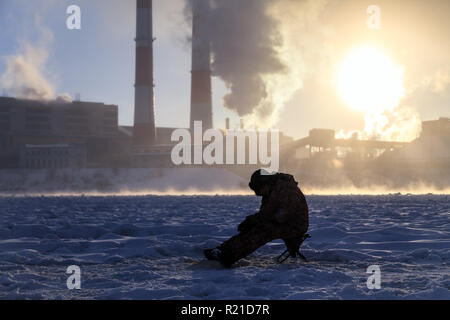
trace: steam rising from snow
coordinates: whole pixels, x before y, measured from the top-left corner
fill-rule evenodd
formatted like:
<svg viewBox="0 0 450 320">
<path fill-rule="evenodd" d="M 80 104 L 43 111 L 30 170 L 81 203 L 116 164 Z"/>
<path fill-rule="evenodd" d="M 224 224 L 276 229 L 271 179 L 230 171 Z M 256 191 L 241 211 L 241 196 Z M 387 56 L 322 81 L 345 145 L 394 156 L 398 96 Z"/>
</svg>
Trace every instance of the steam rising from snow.
<svg viewBox="0 0 450 320">
<path fill-rule="evenodd" d="M 150 195 L 255 195 L 248 187 L 248 180 L 223 169 L 211 168 L 177 168 L 175 169 L 92 169 L 48 171 L 50 170 L 16 171 L 0 170 L 0 195 L 42 195 L 61 196 L 84 195 L 97 196 L 120 195 L 125 196 Z M 370 195 L 396 193 L 424 194 L 428 193 L 443 194 L 450 194 L 450 187 L 444 175 L 440 176 L 440 181 L 436 178 L 421 181 L 416 179 L 407 179 L 403 181 L 379 180 L 369 179 L 358 186 L 344 174 L 328 179 L 326 185 L 319 185 L 297 178 L 300 182 L 301 189 L 307 194 L 333 195 L 344 194 L 365 194 Z"/>
</svg>

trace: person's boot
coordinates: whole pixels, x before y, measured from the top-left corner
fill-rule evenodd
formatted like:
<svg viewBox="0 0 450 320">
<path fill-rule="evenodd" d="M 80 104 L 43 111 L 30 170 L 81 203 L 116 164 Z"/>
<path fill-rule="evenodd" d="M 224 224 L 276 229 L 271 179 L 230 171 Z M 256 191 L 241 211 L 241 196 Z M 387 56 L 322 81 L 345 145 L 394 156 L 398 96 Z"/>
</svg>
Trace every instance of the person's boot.
<svg viewBox="0 0 450 320">
<path fill-rule="evenodd" d="M 231 267 L 231 263 L 227 262 L 227 260 L 225 256 L 220 248 L 215 248 L 211 249 L 205 249 L 204 252 L 205 257 L 209 260 L 219 261 L 224 267 L 229 268 Z"/>
<path fill-rule="evenodd" d="M 204 252 L 205 257 L 209 260 L 221 261 L 220 260 L 220 250 L 217 248 L 213 248 L 215 249 L 205 249 Z"/>
</svg>

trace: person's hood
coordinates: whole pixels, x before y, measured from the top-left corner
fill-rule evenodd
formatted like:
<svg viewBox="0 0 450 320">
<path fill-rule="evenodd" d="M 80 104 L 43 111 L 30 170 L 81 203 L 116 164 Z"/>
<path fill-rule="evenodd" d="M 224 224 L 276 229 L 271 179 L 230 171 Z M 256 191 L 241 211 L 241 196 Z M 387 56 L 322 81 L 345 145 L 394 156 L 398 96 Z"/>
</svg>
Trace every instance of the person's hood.
<svg viewBox="0 0 450 320">
<path fill-rule="evenodd" d="M 298 182 L 294 179 L 293 175 L 289 174 L 282 173 L 278 173 L 275 175 L 275 179 L 278 181 L 284 181 L 292 183 L 296 185 L 298 185 Z"/>
</svg>

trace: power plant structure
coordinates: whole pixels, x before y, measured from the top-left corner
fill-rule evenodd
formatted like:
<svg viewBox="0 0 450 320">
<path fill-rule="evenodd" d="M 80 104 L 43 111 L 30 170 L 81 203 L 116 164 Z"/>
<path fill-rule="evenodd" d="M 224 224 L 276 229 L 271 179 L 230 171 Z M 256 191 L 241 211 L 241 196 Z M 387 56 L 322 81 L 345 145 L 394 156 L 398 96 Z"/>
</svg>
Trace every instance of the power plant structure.
<svg viewBox="0 0 450 320">
<path fill-rule="evenodd" d="M 159 154 L 164 145 L 170 144 L 170 134 L 173 128 L 156 128 L 155 119 L 155 112 L 153 54 L 153 43 L 155 39 L 153 35 L 153 9 L 152 0 L 136 0 L 136 51 L 135 100 L 133 138 L 133 151 L 136 156 L 148 155 L 154 151 Z M 206 25 L 207 13 L 204 6 L 200 4 L 199 0 L 193 0 L 192 38 L 192 60 L 191 83 L 190 126 L 191 131 L 195 121 L 201 121 L 203 130 L 213 128 L 212 107 L 211 73 L 210 62 L 211 57 L 210 43 L 207 39 Z"/>
<path fill-rule="evenodd" d="M 134 126 L 122 126 L 118 125 L 118 106 L 91 102 L 83 102 L 78 98 L 72 102 L 63 100 L 45 101 L 0 97 L 0 169 L 67 169 L 90 168 L 154 168 L 175 167 L 170 154 L 177 142 L 170 141 L 175 128 L 156 126 L 155 92 L 153 69 L 153 38 L 152 0 L 136 0 L 136 38 Z M 335 131 L 328 129 L 312 129 L 306 138 L 295 140 L 280 133 L 279 148 L 280 170 L 296 174 L 304 181 L 328 184 L 343 174 L 355 182 L 366 179 L 380 179 L 385 176 L 398 176 L 403 172 L 403 177 L 409 177 L 410 172 L 415 172 L 417 177 L 437 176 L 450 177 L 450 118 L 442 118 L 438 120 L 423 122 L 421 136 L 410 143 L 388 141 L 349 139 L 337 139 Z M 189 124 L 188 132 L 195 136 L 194 122 L 201 121 L 203 131 L 213 128 L 211 69 L 211 48 L 207 27 L 208 12 L 201 0 L 193 0 L 191 89 Z M 250 165 L 250 160 L 242 164 L 214 164 L 215 167 L 222 167 L 247 177 L 250 172 L 258 167 L 259 163 Z M 246 158 L 250 156 L 250 138 L 246 137 L 243 141 Z M 226 118 L 223 139 L 232 137 L 227 131 L 231 129 L 230 119 Z M 234 143 L 233 158 L 237 155 L 238 143 Z M 243 120 L 236 127 L 244 130 Z M 232 153 L 223 152 L 224 160 Z"/>
<path fill-rule="evenodd" d="M 127 165 L 128 160 L 129 138 L 118 130 L 118 106 L 99 103 L 75 101 L 71 102 L 58 100 L 52 101 L 44 101 L 20 99 L 8 97 L 0 97 L 0 168 L 8 168 L 12 169 L 20 167 L 38 169 L 51 169 L 71 167 L 72 161 L 66 161 L 63 157 L 67 154 L 73 155 L 73 150 L 86 149 L 78 154 L 87 154 L 86 159 L 79 161 L 76 167 L 98 167 L 121 166 Z M 37 161 L 31 161 L 30 157 L 34 157 Z M 22 157 L 26 157 L 29 161 L 25 161 Z"/>
<path fill-rule="evenodd" d="M 153 5 L 152 0 L 136 0 L 136 33 L 135 92 L 135 101 L 134 126 L 131 133 L 132 137 L 131 160 L 131 165 L 137 167 L 165 166 L 170 160 L 170 152 L 171 148 L 170 139 L 170 135 L 173 129 L 163 130 L 156 129 L 155 114 L 155 108 L 153 56 L 153 43 L 155 39 L 153 36 Z M 126 127 L 122 131 L 127 132 Z"/>
<path fill-rule="evenodd" d="M 155 107 L 153 65 L 153 51 L 152 0 L 137 0 L 136 41 L 136 63 L 135 104 L 134 126 L 132 130 L 132 137 L 133 143 L 131 161 L 136 167 L 166 166 L 170 164 L 171 150 L 174 144 L 171 140 L 171 133 L 177 128 L 157 128 L 155 124 Z M 189 129 L 193 132 L 194 122 L 201 121 L 203 131 L 213 128 L 212 96 L 211 81 L 211 52 L 206 29 L 207 9 L 204 5 L 200 5 L 200 0 L 193 0 L 192 41 L 191 97 L 190 110 L 190 124 Z M 124 130 L 129 132 L 129 128 L 124 128 Z"/>
<path fill-rule="evenodd" d="M 191 83 L 191 97 L 190 120 L 190 129 L 193 130 L 195 121 L 202 121 L 203 130 L 213 128 L 212 100 L 211 81 L 211 67 L 210 69 L 211 56 L 210 41 L 208 41 L 206 26 L 207 13 L 204 4 L 200 5 L 200 0 L 194 0 L 192 4 L 193 21 L 192 22 L 192 60 Z"/>
<path fill-rule="evenodd" d="M 136 67 L 135 82 L 135 107 L 133 137 L 133 147 L 138 148 L 145 146 L 154 145 L 156 141 L 155 108 L 154 91 L 153 66 L 153 29 L 152 6 L 152 0 L 137 0 L 136 38 Z"/>
</svg>

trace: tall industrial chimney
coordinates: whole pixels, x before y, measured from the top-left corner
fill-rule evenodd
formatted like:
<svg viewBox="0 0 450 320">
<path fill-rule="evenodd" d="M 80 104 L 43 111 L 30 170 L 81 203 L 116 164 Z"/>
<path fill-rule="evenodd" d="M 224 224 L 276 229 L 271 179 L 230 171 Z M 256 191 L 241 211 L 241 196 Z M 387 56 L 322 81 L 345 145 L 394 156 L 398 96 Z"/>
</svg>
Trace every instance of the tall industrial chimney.
<svg viewBox="0 0 450 320">
<path fill-rule="evenodd" d="M 136 67 L 135 90 L 135 111 L 134 120 L 133 143 L 135 146 L 155 144 L 156 138 L 154 99 L 153 62 L 153 43 L 152 12 L 152 0 L 137 0 L 137 10 L 136 43 Z"/>
<path fill-rule="evenodd" d="M 207 18 L 209 8 L 206 1 L 202 0 L 193 0 L 192 6 L 193 20 L 192 43 L 192 62 L 191 85 L 191 100 L 190 127 L 192 131 L 194 125 L 194 121 L 202 121 L 203 131 L 213 127 L 212 114 L 211 72 L 210 65 L 210 42 L 205 29 L 207 27 L 205 21 Z"/>
</svg>

